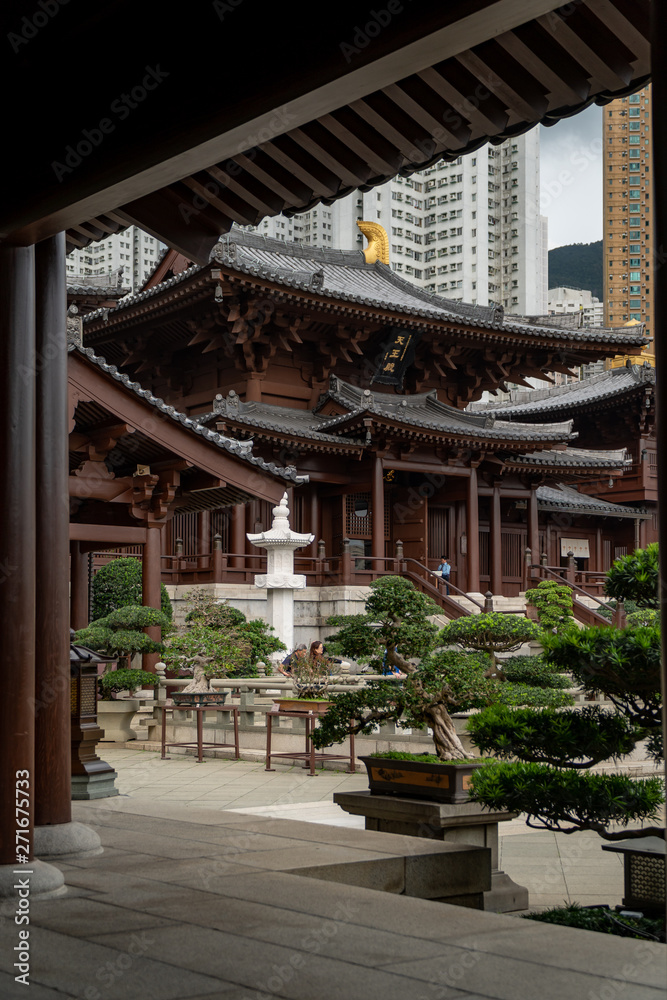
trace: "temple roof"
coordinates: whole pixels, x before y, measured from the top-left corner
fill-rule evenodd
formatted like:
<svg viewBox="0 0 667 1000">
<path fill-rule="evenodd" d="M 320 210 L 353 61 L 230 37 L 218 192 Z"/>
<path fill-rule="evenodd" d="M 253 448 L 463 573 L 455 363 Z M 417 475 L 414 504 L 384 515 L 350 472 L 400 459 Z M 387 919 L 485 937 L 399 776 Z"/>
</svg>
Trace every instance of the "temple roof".
<svg viewBox="0 0 667 1000">
<path fill-rule="evenodd" d="M 233 390 L 227 397 L 216 396 L 214 411 L 197 417 L 204 424 L 212 422 L 216 417 L 250 429 L 264 429 L 290 437 L 298 437 L 335 444 L 365 446 L 367 434 L 364 422 L 366 417 L 386 418 L 409 429 L 426 430 L 445 436 L 472 438 L 485 443 L 511 441 L 532 443 L 533 447 L 542 442 L 564 443 L 577 436 L 572 430 L 572 421 L 549 424 L 520 424 L 497 420 L 485 415 L 473 415 L 438 401 L 436 391 L 399 397 L 357 388 L 332 375 L 329 390 L 323 394 L 314 410 L 301 410 L 260 402 L 242 402 Z M 330 400 L 345 407 L 345 413 L 324 415 L 319 412 Z M 342 436 L 352 432 L 352 437 Z"/>
<path fill-rule="evenodd" d="M 65 229 L 70 247 L 83 245 L 135 223 L 164 241 L 201 261 L 219 233 L 228 231 L 232 223 L 256 224 L 263 216 L 302 211 L 320 202 L 329 204 L 356 189 L 368 190 L 399 173 L 408 175 L 442 157 L 451 159 L 524 132 L 539 123 L 552 124 L 594 103 L 602 104 L 642 87 L 650 76 L 649 0 L 582 0 L 574 4 L 478 0 L 462 3 L 430 3 L 363 13 L 355 25 L 354 5 L 329 5 L 326 29 L 313 45 L 310 18 L 285 18 L 283 9 L 268 7 L 258 19 L 251 5 L 235 5 L 233 18 L 210 9 L 207 15 L 125 27 L 132 8 L 127 2 L 81 14 L 76 24 L 76 51 L 93 53 L 103 37 L 107 51 L 124 51 L 123 63 L 75 101 L 67 100 L 67 80 L 59 81 L 59 54 L 72 38 L 70 21 L 51 20 L 51 47 L 37 59 L 22 50 L 6 69 L 5 89 L 13 98 L 6 110 L 10 135 L 30 116 L 29 84 L 35 77 L 55 107 L 66 108 L 67 136 L 63 142 L 63 115 L 43 115 L 38 136 L 19 145 L 7 183 L 11 192 L 0 229 L 17 245 L 29 245 Z M 159 99 L 146 101 L 122 128 L 110 120 L 101 156 L 81 153 L 70 166 L 66 142 L 82 135 L 117 106 L 114 100 L 128 85 L 127 66 L 144 66 L 145 52 L 157 52 L 164 66 L 150 67 L 146 87 L 160 86 Z M 235 98 L 220 103 L 219 28 L 224 15 L 225 81 L 243 81 Z M 300 55 L 288 71 L 276 73 L 275 54 L 287 45 Z M 8 28 L 33 9 L 24 1 L 7 21 Z M 252 71 L 248 72 L 248 39 L 252 39 Z"/>
<path fill-rule="evenodd" d="M 550 441 L 564 442 L 575 437 L 572 431 L 572 421 L 549 424 L 518 424 L 496 419 L 487 415 L 475 415 L 440 402 L 435 391 L 402 396 L 391 396 L 356 387 L 332 375 L 329 391 L 323 395 L 318 404 L 320 410 L 330 399 L 346 407 L 347 412 L 330 417 L 321 427 L 325 430 L 350 424 L 365 414 L 388 418 L 405 425 L 458 435 L 472 435 L 483 440 Z"/>
<path fill-rule="evenodd" d="M 235 227 L 233 232 L 221 238 L 212 251 L 212 261 L 231 273 L 256 278 L 258 282 L 276 284 L 294 292 L 373 308 L 405 317 L 414 317 L 433 322 L 443 321 L 485 330 L 500 331 L 539 343 L 556 340 L 560 343 L 597 344 L 618 344 L 618 352 L 622 354 L 626 347 L 641 347 L 647 343 L 643 325 L 605 329 L 595 328 L 564 329 L 558 326 L 534 325 L 516 319 L 497 306 L 482 306 L 448 300 L 419 288 L 380 262 L 366 263 L 363 252 L 311 247 L 281 241 Z M 154 287 L 123 299 L 113 312 L 118 315 L 187 281 L 192 275 L 210 268 L 210 264 L 202 267 L 194 265 Z M 99 309 L 85 318 L 86 324 L 108 319 L 108 313 Z"/>
<path fill-rule="evenodd" d="M 611 369 L 600 374 L 563 385 L 528 392 L 522 401 L 474 403 L 469 406 L 467 412 L 491 415 L 510 421 L 527 417 L 538 420 L 543 416 L 548 416 L 560 412 L 570 412 L 594 407 L 633 393 L 642 387 L 652 387 L 655 383 L 655 369 L 648 365 L 633 365 Z"/>
<path fill-rule="evenodd" d="M 539 466 L 564 469 L 585 468 L 609 470 L 620 470 L 631 467 L 632 461 L 625 448 L 611 451 L 571 448 L 563 450 L 543 450 L 533 453 L 512 455 L 505 460 L 507 465 L 521 467 Z"/>
<path fill-rule="evenodd" d="M 239 459 L 275 476 L 297 485 L 307 482 L 309 476 L 299 476 L 294 466 L 282 467 L 272 462 L 268 462 L 254 454 L 252 440 L 240 441 L 223 435 L 209 429 L 196 419 L 187 416 L 162 400 L 118 370 L 92 351 L 75 343 L 69 343 L 68 353 L 74 352 L 79 355 L 153 407 L 166 418 L 181 425 L 189 431 Z M 141 427 L 136 430 L 141 437 Z"/>
<path fill-rule="evenodd" d="M 598 516 L 603 516 L 625 518 L 629 517 L 645 519 L 651 517 L 652 513 L 642 508 L 635 508 L 614 503 L 585 494 L 580 493 L 575 488 L 561 484 L 557 484 L 553 486 L 542 486 L 537 489 L 538 508 L 542 510 L 554 510 L 567 511 L 575 513 L 589 513 Z"/>
</svg>

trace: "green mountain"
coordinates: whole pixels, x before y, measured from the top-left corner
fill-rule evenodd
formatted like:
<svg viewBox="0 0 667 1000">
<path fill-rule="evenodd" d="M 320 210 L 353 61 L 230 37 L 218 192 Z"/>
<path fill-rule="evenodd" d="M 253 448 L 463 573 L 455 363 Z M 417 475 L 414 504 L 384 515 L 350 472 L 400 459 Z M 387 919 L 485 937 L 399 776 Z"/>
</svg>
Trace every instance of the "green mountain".
<svg viewBox="0 0 667 1000">
<path fill-rule="evenodd" d="M 554 248 L 548 252 L 548 289 L 563 286 L 591 290 L 592 294 L 602 301 L 603 295 L 603 241 L 585 244 L 579 243 Z"/>
</svg>

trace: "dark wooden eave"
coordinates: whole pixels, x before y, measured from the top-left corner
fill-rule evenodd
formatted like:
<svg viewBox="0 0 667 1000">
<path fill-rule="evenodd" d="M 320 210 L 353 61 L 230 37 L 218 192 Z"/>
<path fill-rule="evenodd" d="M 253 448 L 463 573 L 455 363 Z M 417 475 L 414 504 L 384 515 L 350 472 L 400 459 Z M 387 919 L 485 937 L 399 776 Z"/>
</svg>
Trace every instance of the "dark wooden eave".
<svg viewBox="0 0 667 1000">
<path fill-rule="evenodd" d="M 649 79 L 649 0 L 587 0 L 555 9 L 549 0 L 426 0 L 400 9 L 370 39 L 354 44 L 370 13 L 345 0 L 327 9 L 327 28 L 313 45 L 311 18 L 296 17 L 279 5 L 264 6 L 258 19 L 255 4 L 245 3 L 220 16 L 213 3 L 194 0 L 180 18 L 137 18 L 130 0 L 80 7 L 67 6 L 29 41 L 19 35 L 22 17 L 31 18 L 36 8 L 27 0 L 16 0 L 3 8 L 3 30 L 15 53 L 5 61 L 5 132 L 23 137 L 13 148 L 7 179 L 13 197 L 5 200 L 0 222 L 1 238 L 25 246 L 66 229 L 70 247 L 83 246 L 134 223 L 202 263 L 216 239 L 234 223 L 253 224 L 268 215 L 303 210 L 321 201 L 330 203 L 355 189 L 369 189 L 399 173 L 408 174 L 442 157 L 450 158 L 570 115 L 595 101 L 603 104 L 640 86 Z M 62 52 L 92 53 L 104 46 L 106 52 L 123 52 L 122 71 L 106 74 L 71 100 L 71 75 L 62 70 Z M 49 113 L 40 116 L 38 128 L 25 130 L 25 121 L 34 121 L 34 88 L 49 88 Z M 146 83 L 142 98 L 129 109 L 122 96 Z M 230 103 L 220 97 L 228 86 L 242 92 Z M 284 60 L 285 45 L 298 57 Z M 100 134 L 91 142 L 84 130 Z"/>
<path fill-rule="evenodd" d="M 250 461 L 242 456 L 233 454 L 216 444 L 211 435 L 204 437 L 158 409 L 138 392 L 121 384 L 78 352 L 70 352 L 68 360 L 68 379 L 72 411 L 72 420 L 70 446 L 72 471 L 86 458 L 99 466 L 100 475 L 94 478 L 94 493 L 84 486 L 85 476 L 70 475 L 71 496 L 84 500 L 88 496 L 104 502 L 131 501 L 131 492 L 142 485 L 142 476 L 138 480 L 133 474 L 137 465 L 150 465 L 149 477 L 166 472 L 176 474 L 172 509 L 210 509 L 258 498 L 275 504 L 291 484 L 285 476 L 273 473 L 264 461 L 255 457 Z M 100 416 L 83 423 L 76 423 L 77 407 L 91 405 Z M 108 455 L 117 455 L 118 478 L 107 477 Z M 183 494 L 217 490 L 208 496 L 209 503 L 199 503 Z M 128 448 L 119 444 L 131 437 Z M 153 484 L 146 482 L 146 490 Z"/>
</svg>

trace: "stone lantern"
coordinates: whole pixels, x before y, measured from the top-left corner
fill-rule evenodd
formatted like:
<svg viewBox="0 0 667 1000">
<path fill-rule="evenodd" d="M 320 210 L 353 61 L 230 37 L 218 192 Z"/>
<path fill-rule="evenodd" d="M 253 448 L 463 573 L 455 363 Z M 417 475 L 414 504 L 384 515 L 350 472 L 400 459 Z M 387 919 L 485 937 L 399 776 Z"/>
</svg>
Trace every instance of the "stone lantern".
<svg viewBox="0 0 667 1000">
<path fill-rule="evenodd" d="M 294 574 L 294 550 L 310 545 L 314 539 L 313 534 L 300 534 L 292 531 L 289 522 L 289 510 L 287 504 L 287 493 L 285 493 L 278 506 L 273 508 L 273 521 L 271 529 L 260 533 L 247 535 L 248 540 L 255 546 L 267 549 L 267 573 L 255 576 L 255 587 L 267 589 L 267 619 L 290 651 L 294 648 L 294 590 L 306 588 L 306 576 Z"/>
</svg>

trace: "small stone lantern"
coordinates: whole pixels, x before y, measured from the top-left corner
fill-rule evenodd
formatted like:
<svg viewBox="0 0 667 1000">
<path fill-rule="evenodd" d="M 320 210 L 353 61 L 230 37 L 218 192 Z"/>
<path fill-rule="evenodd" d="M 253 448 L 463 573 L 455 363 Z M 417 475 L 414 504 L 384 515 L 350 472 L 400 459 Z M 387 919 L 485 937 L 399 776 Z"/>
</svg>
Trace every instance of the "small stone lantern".
<svg viewBox="0 0 667 1000">
<path fill-rule="evenodd" d="M 248 534 L 247 538 L 253 545 L 267 549 L 267 573 L 255 576 L 255 587 L 267 589 L 267 619 L 290 651 L 294 648 L 294 590 L 306 588 L 306 576 L 294 574 L 294 553 L 296 549 L 310 545 L 314 539 L 314 534 L 300 534 L 292 531 L 289 522 L 289 510 L 287 504 L 287 493 L 285 493 L 278 506 L 273 508 L 273 522 L 270 530 L 255 534 Z"/>
</svg>

